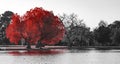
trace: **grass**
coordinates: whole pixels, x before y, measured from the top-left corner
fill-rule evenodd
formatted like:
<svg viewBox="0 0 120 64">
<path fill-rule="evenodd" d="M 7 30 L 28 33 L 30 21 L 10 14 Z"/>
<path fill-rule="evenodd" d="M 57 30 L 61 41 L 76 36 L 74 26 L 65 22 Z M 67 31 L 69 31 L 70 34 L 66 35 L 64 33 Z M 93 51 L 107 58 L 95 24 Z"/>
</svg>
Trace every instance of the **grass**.
<svg viewBox="0 0 120 64">
<path fill-rule="evenodd" d="M 44 50 L 57 49 L 77 49 L 84 50 L 88 49 L 86 50 L 90 49 L 89 50 L 93 49 L 100 50 L 107 50 L 116 49 L 120 49 L 120 46 L 74 46 L 70 47 L 66 46 L 45 46 L 41 48 L 43 49 L 37 48 L 36 49 L 34 44 L 33 46 L 32 44 L 31 49 L 27 49 L 26 46 L 20 45 L 0 45 L 0 51 L 4 51 L 13 50 Z"/>
</svg>

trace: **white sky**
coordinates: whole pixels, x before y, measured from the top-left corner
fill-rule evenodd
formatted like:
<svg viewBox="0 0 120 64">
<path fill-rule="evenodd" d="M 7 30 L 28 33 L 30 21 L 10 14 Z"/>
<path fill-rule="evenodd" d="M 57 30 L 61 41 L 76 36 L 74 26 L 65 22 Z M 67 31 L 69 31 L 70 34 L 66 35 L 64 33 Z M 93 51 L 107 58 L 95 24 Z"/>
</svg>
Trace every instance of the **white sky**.
<svg viewBox="0 0 120 64">
<path fill-rule="evenodd" d="M 64 13 L 71 14 L 69 13 L 74 13 L 78 15 L 80 19 L 84 19 L 84 21 L 88 27 L 95 28 L 98 24 L 101 21 L 99 20 L 104 20 L 108 22 L 109 23 L 111 23 L 116 20 L 120 20 L 120 0 L 0 0 L 0 14 L 7 10 L 9 10 L 19 14 L 22 15 L 28 10 L 35 7 L 42 7 L 47 10 L 52 11 L 53 11 L 55 15 Z"/>
</svg>

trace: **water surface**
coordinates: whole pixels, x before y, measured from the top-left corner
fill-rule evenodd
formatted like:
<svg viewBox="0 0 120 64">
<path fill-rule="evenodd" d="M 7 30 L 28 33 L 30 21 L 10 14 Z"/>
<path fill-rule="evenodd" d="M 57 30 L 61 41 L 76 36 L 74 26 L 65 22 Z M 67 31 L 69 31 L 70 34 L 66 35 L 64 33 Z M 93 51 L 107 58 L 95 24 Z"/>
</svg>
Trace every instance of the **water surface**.
<svg viewBox="0 0 120 64">
<path fill-rule="evenodd" d="M 35 51 L 28 51 L 30 52 L 26 51 L 1 51 L 0 54 L 0 64 L 119 64 L 120 62 L 120 50 L 67 50 L 65 49 L 61 50 L 57 49 L 55 50 L 51 50 Z"/>
</svg>

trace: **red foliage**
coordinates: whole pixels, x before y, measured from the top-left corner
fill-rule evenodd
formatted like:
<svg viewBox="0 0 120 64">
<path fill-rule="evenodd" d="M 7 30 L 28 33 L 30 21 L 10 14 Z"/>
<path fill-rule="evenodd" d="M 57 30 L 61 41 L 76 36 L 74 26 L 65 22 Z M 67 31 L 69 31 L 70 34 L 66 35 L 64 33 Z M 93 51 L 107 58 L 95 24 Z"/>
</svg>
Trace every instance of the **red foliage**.
<svg viewBox="0 0 120 64">
<path fill-rule="evenodd" d="M 9 23 L 9 25 L 6 29 L 6 33 L 7 39 L 8 37 L 10 41 L 15 43 L 16 45 L 18 42 L 21 38 L 21 32 L 20 31 L 21 27 L 20 29 L 21 25 L 20 26 L 21 22 L 20 24 L 20 19 L 19 15 L 15 14 L 12 16 L 12 21 L 10 25 Z"/>
<path fill-rule="evenodd" d="M 60 41 L 61 40 L 62 40 L 64 33 L 64 28 L 62 22 L 59 22 L 61 21 L 57 18 L 59 17 L 53 17 L 54 19 L 52 22 L 48 20 L 45 22 L 44 20 L 44 25 L 42 29 L 42 31 L 41 42 L 45 44 L 54 44 Z M 50 22 L 52 23 L 49 23 Z"/>
<path fill-rule="evenodd" d="M 53 16 L 55 15 L 51 12 L 45 10 L 41 8 L 37 8 L 37 7 L 33 9 L 32 8 L 29 12 L 28 10 L 25 15 L 21 17 L 18 15 L 14 14 L 12 18 L 12 23 L 8 26 L 6 30 L 6 34 L 7 38 L 9 38 L 11 42 L 15 43 L 16 45 L 20 39 L 23 38 L 28 42 L 32 44 L 33 43 L 37 44 L 35 43 L 39 41 L 40 41 L 44 44 L 48 44 L 50 45 L 58 43 L 63 37 L 64 35 L 65 29 L 64 31 L 64 26 L 57 16 Z"/>
</svg>

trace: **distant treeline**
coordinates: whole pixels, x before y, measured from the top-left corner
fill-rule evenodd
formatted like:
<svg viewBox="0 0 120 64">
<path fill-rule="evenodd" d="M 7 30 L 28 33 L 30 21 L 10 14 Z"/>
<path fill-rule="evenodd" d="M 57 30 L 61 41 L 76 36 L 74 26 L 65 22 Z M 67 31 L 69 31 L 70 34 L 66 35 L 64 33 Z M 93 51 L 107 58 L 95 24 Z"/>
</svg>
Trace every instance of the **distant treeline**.
<svg viewBox="0 0 120 64">
<path fill-rule="evenodd" d="M 80 19 L 79 19 L 76 14 L 72 14 L 68 15 L 66 14 L 62 14 L 64 15 L 58 15 L 60 19 L 63 23 L 65 27 L 66 30 L 63 40 L 62 40 L 57 44 L 56 45 L 72 46 L 119 46 L 120 44 L 120 22 L 119 20 L 115 20 L 113 23 L 108 25 L 104 20 L 103 22 L 103 20 L 99 22 L 98 27 L 97 27 L 92 31 L 91 32 L 90 27 L 87 27 L 83 21 L 85 21 Z M 15 14 L 11 11 L 5 11 L 4 13 L 0 15 L 0 45 L 10 45 L 12 44 L 8 41 L 10 40 L 6 38 L 6 34 L 5 31 L 6 27 L 10 24 L 11 20 L 12 13 L 13 14 Z M 21 44 L 20 42 L 19 44 Z"/>
<path fill-rule="evenodd" d="M 87 27 L 83 21 L 84 20 L 80 20 L 77 16 L 76 14 L 72 14 L 68 15 L 66 14 L 62 14 L 64 15 L 59 16 L 61 20 L 65 26 L 66 31 L 65 35 L 63 39 L 58 45 L 62 45 L 75 46 L 119 46 L 120 44 L 120 21 L 118 20 L 116 20 L 112 23 L 108 25 L 107 22 L 103 21 L 103 20 L 99 22 L 98 27 L 97 27 L 92 31 L 91 32 L 90 27 Z"/>
</svg>

